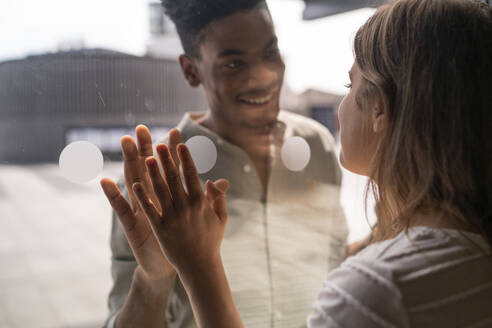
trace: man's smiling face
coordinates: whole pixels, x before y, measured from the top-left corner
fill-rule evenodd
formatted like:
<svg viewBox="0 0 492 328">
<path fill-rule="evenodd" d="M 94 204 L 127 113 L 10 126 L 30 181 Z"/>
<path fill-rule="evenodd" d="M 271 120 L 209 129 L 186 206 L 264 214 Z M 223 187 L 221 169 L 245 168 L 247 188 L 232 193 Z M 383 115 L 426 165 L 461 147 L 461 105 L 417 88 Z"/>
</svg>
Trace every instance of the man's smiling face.
<svg viewBox="0 0 492 328">
<path fill-rule="evenodd" d="M 234 14 L 214 22 L 205 28 L 202 40 L 200 44 L 200 58 L 196 60 L 196 66 L 211 110 L 214 116 L 219 118 L 225 122 L 251 130 L 252 134 L 264 135 L 270 133 L 272 127 L 276 121 L 279 111 L 279 99 L 285 68 L 277 46 L 277 40 L 271 18 L 267 9 L 253 9 Z"/>
</svg>

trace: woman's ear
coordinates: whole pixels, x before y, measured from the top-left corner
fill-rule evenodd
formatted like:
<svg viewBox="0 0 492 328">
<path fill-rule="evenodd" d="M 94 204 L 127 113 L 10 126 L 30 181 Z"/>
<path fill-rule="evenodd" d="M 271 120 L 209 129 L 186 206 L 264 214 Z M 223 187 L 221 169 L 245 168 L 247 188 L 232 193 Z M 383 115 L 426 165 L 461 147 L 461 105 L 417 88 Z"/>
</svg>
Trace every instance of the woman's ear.
<svg viewBox="0 0 492 328">
<path fill-rule="evenodd" d="M 374 99 L 372 106 L 371 113 L 372 122 L 373 130 L 374 133 L 379 133 L 383 131 L 386 127 L 386 114 L 383 109 L 382 102 L 379 96 L 375 96 Z"/>
<path fill-rule="evenodd" d="M 179 62 L 183 73 L 185 78 L 188 82 L 188 84 L 192 87 L 198 87 L 201 83 L 201 81 L 198 70 L 196 66 L 195 60 L 187 55 L 180 55 L 179 58 Z"/>
</svg>

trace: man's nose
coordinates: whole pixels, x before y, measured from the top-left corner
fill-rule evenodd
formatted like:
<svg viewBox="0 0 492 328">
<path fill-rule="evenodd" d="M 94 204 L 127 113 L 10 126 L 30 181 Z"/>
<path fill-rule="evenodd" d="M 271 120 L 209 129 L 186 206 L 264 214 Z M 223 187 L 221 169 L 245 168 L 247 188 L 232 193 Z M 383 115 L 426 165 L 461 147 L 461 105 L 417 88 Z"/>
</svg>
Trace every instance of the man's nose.
<svg viewBox="0 0 492 328">
<path fill-rule="evenodd" d="M 258 62 L 251 66 L 247 79 L 248 88 L 253 89 L 262 89 L 270 87 L 280 82 L 283 73 L 283 69 L 277 65 L 275 65 L 263 62 Z"/>
</svg>

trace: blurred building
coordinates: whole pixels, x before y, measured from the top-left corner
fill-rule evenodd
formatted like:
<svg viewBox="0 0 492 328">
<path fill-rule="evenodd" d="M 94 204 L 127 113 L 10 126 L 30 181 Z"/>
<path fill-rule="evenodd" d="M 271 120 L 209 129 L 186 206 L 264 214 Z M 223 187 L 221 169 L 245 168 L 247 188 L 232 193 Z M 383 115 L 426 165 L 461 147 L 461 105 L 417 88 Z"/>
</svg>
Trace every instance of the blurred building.
<svg viewBox="0 0 492 328">
<path fill-rule="evenodd" d="M 383 4 L 389 0 L 303 0 L 306 4 L 303 14 L 303 19 L 307 20 L 311 20 L 342 13 L 349 11 L 367 7 L 375 8 Z"/>
<path fill-rule="evenodd" d="M 117 52 L 99 49 L 84 49 L 29 57 L 0 63 L 0 136 L 2 143 L 0 150 L 0 163 L 25 163 L 56 162 L 61 151 L 68 142 L 78 140 L 89 140 L 97 144 L 107 156 L 112 157 L 120 153 L 119 138 L 124 134 L 132 131 L 136 124 L 143 123 L 163 132 L 177 123 L 186 111 L 203 110 L 208 108 L 200 89 L 192 89 L 186 84 L 176 60 L 172 60 L 133 56 Z"/>
<path fill-rule="evenodd" d="M 156 3 L 150 3 L 148 8 L 149 10 L 149 20 L 150 36 L 147 42 L 147 54 L 152 57 L 176 60 L 179 55 L 183 53 L 183 49 L 174 24 L 164 13 L 164 10 L 160 2 Z"/>
<path fill-rule="evenodd" d="M 165 14 L 160 3 L 149 3 L 149 19 L 150 33 L 147 45 L 147 56 L 140 57 L 103 49 L 84 49 L 83 42 L 75 51 L 73 44 L 60 46 L 60 52 L 27 57 L 22 59 L 0 62 L 0 134 L 3 143 L 0 149 L 0 163 L 27 163 L 56 162 L 65 145 L 75 140 L 88 140 L 99 146 L 107 157 L 116 159 L 120 157 L 119 139 L 123 135 L 132 132 L 136 124 L 142 123 L 151 126 L 154 135 L 164 135 L 167 130 L 178 123 L 184 112 L 189 111 L 205 110 L 207 105 L 201 89 L 191 89 L 185 81 L 176 59 L 183 51 L 174 25 Z M 315 90 L 308 90 L 301 94 L 293 93 L 285 82 L 281 98 L 281 108 L 314 118 L 326 126 L 336 135 L 338 128 L 336 110 L 342 97 Z M 307 0 L 307 4 L 312 9 L 317 6 L 317 1 Z M 328 7 L 337 9 L 336 1 L 332 1 Z M 353 8 L 346 2 L 342 9 Z M 320 0 L 326 8 L 328 3 Z"/>
<path fill-rule="evenodd" d="M 307 115 L 311 117 L 327 127 L 333 135 L 337 136 L 339 129 L 338 117 L 337 110 L 344 96 L 329 93 L 313 89 L 308 89 L 299 96 L 302 100 L 302 108 L 306 111 Z"/>
</svg>

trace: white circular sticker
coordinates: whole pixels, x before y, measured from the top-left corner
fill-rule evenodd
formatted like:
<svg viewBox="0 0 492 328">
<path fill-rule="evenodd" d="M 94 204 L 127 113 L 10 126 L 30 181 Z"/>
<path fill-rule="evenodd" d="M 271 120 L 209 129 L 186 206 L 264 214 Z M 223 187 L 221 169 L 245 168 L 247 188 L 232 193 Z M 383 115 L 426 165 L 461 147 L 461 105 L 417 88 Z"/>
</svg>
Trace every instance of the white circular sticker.
<svg viewBox="0 0 492 328">
<path fill-rule="evenodd" d="M 306 140 L 301 137 L 295 136 L 286 139 L 282 147 L 281 151 L 281 155 L 282 161 L 287 168 L 292 171 L 301 171 L 306 167 L 310 160 L 311 155 L 311 151 L 309 145 Z"/>
<path fill-rule="evenodd" d="M 102 171 L 104 163 L 103 156 L 99 148 L 95 145 L 87 141 L 76 141 L 66 146 L 61 153 L 59 159 L 59 166 L 65 178 L 72 182 L 79 183 L 83 183 L 88 182 L 96 178 Z"/>
<path fill-rule="evenodd" d="M 205 173 L 211 170 L 214 166 L 216 162 L 217 158 L 217 150 L 215 145 L 212 140 L 204 136 L 195 136 L 187 140 L 186 144 L 191 154 L 193 160 L 197 168 L 198 173 L 201 174 Z"/>
</svg>

